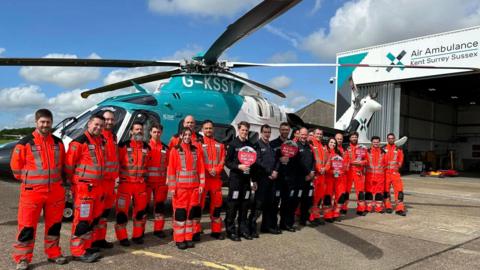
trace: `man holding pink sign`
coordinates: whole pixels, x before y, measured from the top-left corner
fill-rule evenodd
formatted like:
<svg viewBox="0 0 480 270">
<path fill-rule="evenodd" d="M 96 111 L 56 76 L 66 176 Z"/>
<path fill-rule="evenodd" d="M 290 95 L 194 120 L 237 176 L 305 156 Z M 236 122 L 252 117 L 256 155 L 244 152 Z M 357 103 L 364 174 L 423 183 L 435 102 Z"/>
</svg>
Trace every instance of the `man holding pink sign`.
<svg viewBox="0 0 480 270">
<path fill-rule="evenodd" d="M 240 241 L 242 237 L 247 240 L 252 240 L 247 220 L 248 207 L 251 191 L 257 188 L 256 180 L 252 178 L 252 169 L 254 169 L 257 156 L 254 146 L 248 139 L 250 123 L 243 121 L 238 124 L 238 135 L 229 145 L 227 151 L 225 165 L 230 169 L 229 182 L 229 189 L 227 201 L 227 208 L 225 221 L 227 237 L 233 241 Z"/>
</svg>

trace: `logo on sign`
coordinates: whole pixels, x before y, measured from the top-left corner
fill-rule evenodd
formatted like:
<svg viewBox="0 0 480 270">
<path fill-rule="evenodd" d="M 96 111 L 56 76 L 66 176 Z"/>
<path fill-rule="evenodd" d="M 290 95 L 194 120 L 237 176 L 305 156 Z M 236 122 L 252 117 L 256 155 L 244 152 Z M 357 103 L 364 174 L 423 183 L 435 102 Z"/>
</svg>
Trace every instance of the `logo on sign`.
<svg viewBox="0 0 480 270">
<path fill-rule="evenodd" d="M 403 50 L 396 56 L 389 52 L 386 56 L 391 62 L 390 65 L 395 66 L 403 66 L 398 69 L 402 70 L 404 69 L 404 65 L 401 61 L 402 58 L 406 55 L 406 51 L 404 50 Z M 389 72 L 393 69 L 393 67 L 389 67 L 386 69 L 388 73 Z"/>
</svg>

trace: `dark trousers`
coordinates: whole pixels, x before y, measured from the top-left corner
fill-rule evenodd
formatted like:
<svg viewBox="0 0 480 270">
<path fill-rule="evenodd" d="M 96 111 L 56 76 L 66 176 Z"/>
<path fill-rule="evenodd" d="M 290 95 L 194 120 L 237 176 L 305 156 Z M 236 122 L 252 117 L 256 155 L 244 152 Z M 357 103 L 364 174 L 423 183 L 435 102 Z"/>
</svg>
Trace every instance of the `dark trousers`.
<svg viewBox="0 0 480 270">
<path fill-rule="evenodd" d="M 282 188 L 281 193 L 281 205 L 280 214 L 281 218 L 280 223 L 280 228 L 291 227 L 294 225 L 295 219 L 295 213 L 298 206 L 300 205 L 300 222 L 303 223 L 307 221 L 309 217 L 309 210 L 312 204 L 313 194 L 313 188 L 310 181 L 306 182 L 303 178 L 298 180 L 304 180 L 299 184 L 298 182 L 294 184 L 285 183 Z"/>
<path fill-rule="evenodd" d="M 226 234 L 234 234 L 249 233 L 249 227 L 247 223 L 247 215 L 248 211 L 249 201 L 251 194 L 250 180 L 244 177 L 234 177 L 237 175 L 231 175 L 229 179 L 229 189 L 227 201 L 227 206 L 225 222 Z"/>
<path fill-rule="evenodd" d="M 251 203 L 250 208 L 249 222 L 250 232 L 252 233 L 257 231 L 257 221 L 260 216 L 262 216 L 261 230 L 266 231 L 269 229 L 276 229 L 277 219 L 277 211 L 274 207 L 276 198 L 276 188 L 275 181 L 268 178 L 262 178 L 257 182 L 258 188 Z M 278 201 L 276 204 L 278 209 Z"/>
<path fill-rule="evenodd" d="M 300 207 L 300 223 L 305 224 L 308 219 L 310 214 L 309 211 L 312 205 L 313 201 L 313 189 L 312 182 L 310 181 L 305 181 L 305 182 L 301 184 L 298 195 Z"/>
</svg>

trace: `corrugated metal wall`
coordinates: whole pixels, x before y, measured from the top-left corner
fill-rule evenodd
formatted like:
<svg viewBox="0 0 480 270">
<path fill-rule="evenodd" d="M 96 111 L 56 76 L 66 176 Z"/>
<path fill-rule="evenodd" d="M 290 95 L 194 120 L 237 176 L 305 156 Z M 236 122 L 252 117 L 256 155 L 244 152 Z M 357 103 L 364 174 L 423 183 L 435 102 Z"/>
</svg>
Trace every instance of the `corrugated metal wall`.
<svg viewBox="0 0 480 270">
<path fill-rule="evenodd" d="M 380 136 L 381 140 L 386 142 L 386 135 L 391 132 L 395 133 L 397 138 L 401 137 L 401 133 L 399 135 L 401 91 L 400 85 L 392 83 L 381 83 L 383 84 L 361 85 L 357 86 L 361 97 L 363 97 L 370 93 L 377 93 L 376 101 L 380 103 L 382 107 L 380 111 L 374 114 L 370 123 L 367 134 L 369 138 L 375 135 Z"/>
</svg>

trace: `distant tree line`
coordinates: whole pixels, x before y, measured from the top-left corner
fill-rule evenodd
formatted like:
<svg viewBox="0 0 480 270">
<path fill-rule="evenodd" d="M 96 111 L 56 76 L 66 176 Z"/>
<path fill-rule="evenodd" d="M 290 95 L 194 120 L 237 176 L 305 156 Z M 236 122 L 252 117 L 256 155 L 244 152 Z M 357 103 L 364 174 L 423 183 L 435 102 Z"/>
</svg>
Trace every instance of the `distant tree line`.
<svg viewBox="0 0 480 270">
<path fill-rule="evenodd" d="M 22 137 L 28 135 L 32 133 L 35 129 L 34 127 L 27 127 L 23 128 L 9 129 L 4 129 L 0 131 L 0 139 L 6 140 L 10 139 L 11 141 L 12 137 L 13 136 L 4 136 L 7 135 L 22 135 Z"/>
</svg>

